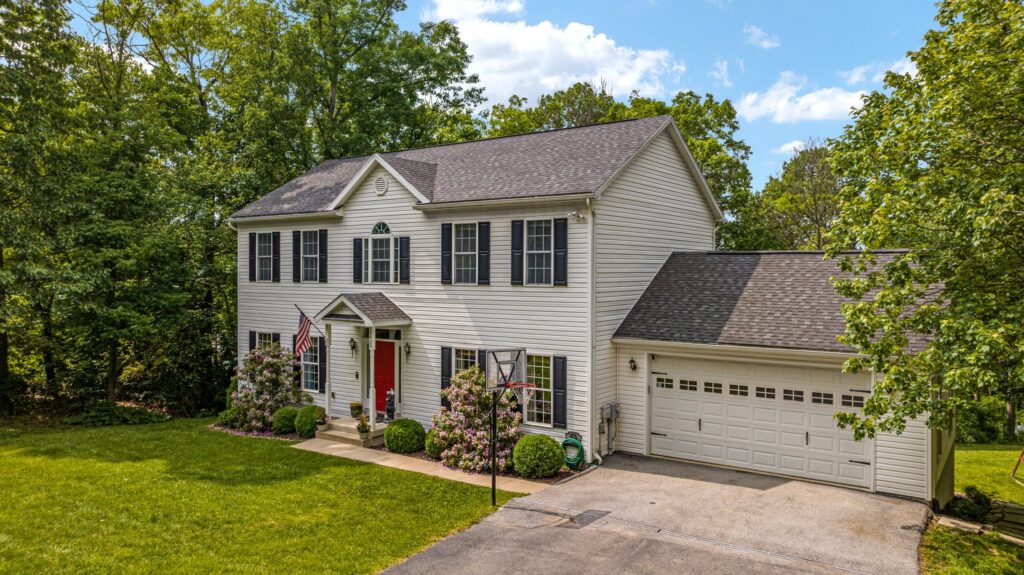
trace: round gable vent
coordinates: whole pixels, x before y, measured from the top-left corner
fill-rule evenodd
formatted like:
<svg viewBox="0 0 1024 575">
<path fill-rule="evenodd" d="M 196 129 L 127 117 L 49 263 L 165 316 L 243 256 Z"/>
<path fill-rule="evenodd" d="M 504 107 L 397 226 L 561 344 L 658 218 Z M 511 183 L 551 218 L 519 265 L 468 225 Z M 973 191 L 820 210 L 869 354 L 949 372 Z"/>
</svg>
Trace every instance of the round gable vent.
<svg viewBox="0 0 1024 575">
<path fill-rule="evenodd" d="M 388 181 L 384 177 L 378 176 L 374 181 L 374 188 L 378 196 L 379 195 L 384 195 L 388 190 Z"/>
</svg>

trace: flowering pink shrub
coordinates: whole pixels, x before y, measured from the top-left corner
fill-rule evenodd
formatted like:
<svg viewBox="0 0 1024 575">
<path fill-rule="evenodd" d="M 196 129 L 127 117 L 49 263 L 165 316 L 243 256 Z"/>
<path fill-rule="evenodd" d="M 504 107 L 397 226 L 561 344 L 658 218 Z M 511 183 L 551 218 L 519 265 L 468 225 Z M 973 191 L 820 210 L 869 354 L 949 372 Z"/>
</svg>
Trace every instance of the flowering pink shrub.
<svg viewBox="0 0 1024 575">
<path fill-rule="evenodd" d="M 489 470 L 490 460 L 490 425 L 491 393 L 486 390 L 483 371 L 474 366 L 455 374 L 449 387 L 441 391 L 441 395 L 449 402 L 450 408 L 441 408 L 432 418 L 437 443 L 441 446 L 441 461 L 447 467 L 479 472 Z M 515 411 L 515 400 L 512 392 L 506 392 L 499 401 L 497 413 L 497 467 L 501 472 L 512 467 L 512 451 L 518 439 L 521 415 Z"/>
<path fill-rule="evenodd" d="M 295 380 L 294 374 L 298 364 L 293 352 L 275 343 L 270 346 L 257 347 L 248 352 L 235 378 L 239 388 L 231 394 L 231 407 L 235 409 L 233 427 L 248 431 L 262 432 L 271 429 L 272 415 L 283 406 L 311 400 L 309 396 L 303 392 Z"/>
</svg>

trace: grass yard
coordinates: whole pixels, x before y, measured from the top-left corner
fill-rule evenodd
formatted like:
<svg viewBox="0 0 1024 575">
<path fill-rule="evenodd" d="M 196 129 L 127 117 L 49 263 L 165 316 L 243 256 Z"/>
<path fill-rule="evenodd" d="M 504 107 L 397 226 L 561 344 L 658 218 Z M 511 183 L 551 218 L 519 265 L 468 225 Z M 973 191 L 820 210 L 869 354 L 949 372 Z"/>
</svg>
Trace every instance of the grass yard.
<svg viewBox="0 0 1024 575">
<path fill-rule="evenodd" d="M 1024 547 L 1005 540 L 994 534 L 978 535 L 934 524 L 925 533 L 920 550 L 922 575 L 1018 575 L 1024 572 Z"/>
<path fill-rule="evenodd" d="M 287 442 L 233 436 L 204 429 L 211 420 L 180 420 L 152 425 L 53 430 L 0 427 L 0 573 L 276 573 L 372 573 L 397 562 L 450 533 L 466 528 L 491 512 L 488 489 L 398 470 L 292 449 Z M 512 496 L 503 492 L 499 504 Z"/>
<path fill-rule="evenodd" d="M 1024 505 L 1024 487 L 1009 478 L 1015 462 L 1022 449 L 1022 445 L 981 444 L 977 445 L 957 444 L 955 456 L 955 489 L 961 493 L 967 485 L 974 485 L 984 491 L 997 494 L 996 498 Z M 1024 483 L 1024 462 L 1016 476 Z"/>
</svg>

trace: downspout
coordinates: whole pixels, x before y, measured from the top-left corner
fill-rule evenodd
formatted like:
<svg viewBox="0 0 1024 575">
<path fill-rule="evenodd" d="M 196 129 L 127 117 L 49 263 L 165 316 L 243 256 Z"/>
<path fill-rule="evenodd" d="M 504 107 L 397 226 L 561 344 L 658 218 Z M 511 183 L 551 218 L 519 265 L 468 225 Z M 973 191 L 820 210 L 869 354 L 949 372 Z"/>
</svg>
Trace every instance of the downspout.
<svg viewBox="0 0 1024 575">
<path fill-rule="evenodd" d="M 595 216 L 593 198 L 587 197 L 586 202 L 588 221 L 588 232 L 590 244 L 589 262 L 589 304 L 588 308 L 589 342 L 590 357 L 589 362 L 589 406 L 587 418 L 588 432 L 589 437 L 588 446 L 592 456 L 592 460 L 596 460 L 599 465 L 603 463 L 599 449 L 600 437 L 594 424 L 594 418 L 596 387 L 594 378 L 595 370 L 594 366 L 596 358 L 595 348 L 596 290 L 596 245 L 594 220 Z"/>
</svg>

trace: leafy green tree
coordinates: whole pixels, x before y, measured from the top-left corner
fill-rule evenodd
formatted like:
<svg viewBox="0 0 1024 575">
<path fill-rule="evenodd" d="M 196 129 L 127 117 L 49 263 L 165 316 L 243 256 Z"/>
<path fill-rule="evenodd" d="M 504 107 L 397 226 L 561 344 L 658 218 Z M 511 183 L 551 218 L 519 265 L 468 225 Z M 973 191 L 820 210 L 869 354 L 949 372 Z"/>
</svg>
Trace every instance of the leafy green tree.
<svg viewBox="0 0 1024 575">
<path fill-rule="evenodd" d="M 766 221 L 775 236 L 774 247 L 782 249 L 801 249 L 824 250 L 826 234 L 837 218 L 842 182 L 833 171 L 829 163 L 830 151 L 826 145 L 812 141 L 785 163 L 780 174 L 769 179 L 760 195 L 760 201 L 764 204 Z"/>
<path fill-rule="evenodd" d="M 992 0 L 947 0 L 938 5 L 938 29 L 927 32 L 923 47 L 910 54 L 917 74 L 886 74 L 885 91 L 869 93 L 851 125 L 834 146 L 836 173 L 849 180 L 843 190 L 840 217 L 829 233 L 829 256 L 856 245 L 868 251 L 861 256 L 843 258 L 843 266 L 857 273 L 855 278 L 835 282 L 840 293 L 860 300 L 843 308 L 848 330 L 842 339 L 864 355 L 847 363 L 849 369 L 871 368 L 881 375 L 862 415 L 844 414 L 841 419 L 860 436 L 903 430 L 906 420 L 927 415 L 931 426 L 949 427 L 956 411 L 974 403 L 978 397 L 990 395 L 1013 400 L 1024 386 L 1024 206 L 1024 162 L 1024 5 Z M 874 250 L 899 247 L 909 249 L 886 263 L 877 263 Z M 923 345 L 907 347 L 922 336 L 928 339 Z"/>
</svg>

